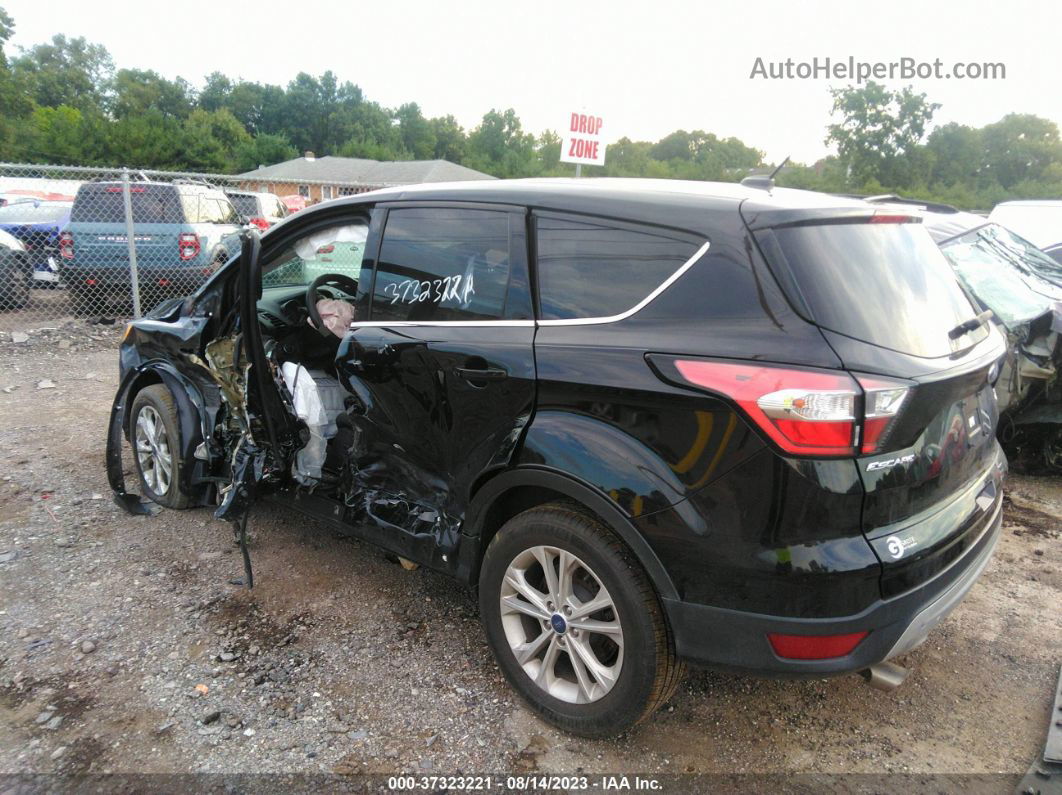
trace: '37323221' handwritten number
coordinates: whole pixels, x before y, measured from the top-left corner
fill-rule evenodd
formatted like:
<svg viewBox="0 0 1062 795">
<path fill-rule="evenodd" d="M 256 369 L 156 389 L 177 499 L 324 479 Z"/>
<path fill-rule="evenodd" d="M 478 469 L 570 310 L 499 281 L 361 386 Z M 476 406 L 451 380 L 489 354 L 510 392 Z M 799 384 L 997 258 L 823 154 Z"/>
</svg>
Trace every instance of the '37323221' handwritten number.
<svg viewBox="0 0 1062 795">
<path fill-rule="evenodd" d="M 409 279 L 385 285 L 383 293 L 391 298 L 390 304 L 403 303 L 418 303 L 427 302 L 442 303 L 448 300 L 453 300 L 465 306 L 475 293 L 472 275 L 459 275 L 431 280 Z"/>
</svg>

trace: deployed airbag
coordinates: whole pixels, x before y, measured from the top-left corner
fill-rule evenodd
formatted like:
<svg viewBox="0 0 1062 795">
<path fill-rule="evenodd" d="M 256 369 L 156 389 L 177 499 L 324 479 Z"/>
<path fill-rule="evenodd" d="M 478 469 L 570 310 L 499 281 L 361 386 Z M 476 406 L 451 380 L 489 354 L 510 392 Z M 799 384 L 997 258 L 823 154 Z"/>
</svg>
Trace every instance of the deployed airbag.
<svg viewBox="0 0 1062 795">
<path fill-rule="evenodd" d="M 294 477 L 304 485 L 314 485 L 321 480 L 321 468 L 326 456 L 328 440 L 337 433 L 336 418 L 343 410 L 345 393 L 340 383 L 323 371 L 308 369 L 294 362 L 285 362 L 280 369 L 292 400 L 296 415 L 305 422 L 310 434 L 309 442 L 296 454 Z"/>
</svg>

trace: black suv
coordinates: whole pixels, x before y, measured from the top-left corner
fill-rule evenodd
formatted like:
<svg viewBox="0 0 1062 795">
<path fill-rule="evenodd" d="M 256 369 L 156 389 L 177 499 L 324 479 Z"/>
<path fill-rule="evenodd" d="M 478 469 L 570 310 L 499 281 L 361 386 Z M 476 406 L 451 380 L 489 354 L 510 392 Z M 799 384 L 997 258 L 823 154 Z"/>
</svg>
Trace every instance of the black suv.
<svg viewBox="0 0 1062 795">
<path fill-rule="evenodd" d="M 992 385 L 1005 342 L 957 284 L 946 261 L 916 218 L 851 200 L 769 186 L 602 179 L 509 181 L 388 189 L 321 205 L 243 240 L 242 253 L 187 300 L 170 302 L 128 328 L 121 349 L 121 380 L 108 441 L 108 470 L 119 503 L 134 513 L 156 509 L 125 490 L 121 462 L 122 433 L 132 442 L 142 495 L 167 507 L 213 505 L 245 544 L 248 509 L 258 499 L 276 500 L 377 544 L 402 559 L 453 575 L 476 589 L 486 636 L 506 677 L 542 716 L 569 731 L 593 737 L 618 733 L 649 715 L 674 692 L 686 661 L 759 674 L 811 677 L 870 670 L 916 646 L 965 594 L 988 562 L 999 533 L 1005 460 L 994 437 L 997 414 Z"/>
</svg>

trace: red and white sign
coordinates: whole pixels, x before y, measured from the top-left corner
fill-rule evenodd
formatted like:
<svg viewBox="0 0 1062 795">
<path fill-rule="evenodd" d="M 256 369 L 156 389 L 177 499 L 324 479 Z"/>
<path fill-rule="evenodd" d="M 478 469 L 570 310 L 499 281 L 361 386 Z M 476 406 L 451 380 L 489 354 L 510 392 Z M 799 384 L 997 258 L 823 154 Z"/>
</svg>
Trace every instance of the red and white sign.
<svg viewBox="0 0 1062 795">
<path fill-rule="evenodd" d="M 561 162 L 604 166 L 606 145 L 600 136 L 603 124 L 601 117 L 579 112 L 571 112 L 562 133 Z"/>
</svg>

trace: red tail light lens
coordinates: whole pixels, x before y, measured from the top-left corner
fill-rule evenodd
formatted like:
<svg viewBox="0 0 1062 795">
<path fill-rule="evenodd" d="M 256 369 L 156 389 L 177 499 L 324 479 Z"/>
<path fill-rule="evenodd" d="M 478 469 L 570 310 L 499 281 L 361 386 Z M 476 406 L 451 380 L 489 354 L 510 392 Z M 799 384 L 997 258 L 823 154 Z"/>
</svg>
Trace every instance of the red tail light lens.
<svg viewBox="0 0 1062 795">
<path fill-rule="evenodd" d="M 192 233 L 188 233 L 179 235 L 178 242 L 180 258 L 183 262 L 193 259 L 198 256 L 201 250 L 200 242 L 198 236 Z"/>
<path fill-rule="evenodd" d="M 743 363 L 700 360 L 675 360 L 675 366 L 682 378 L 694 385 L 722 394 L 737 403 L 766 435 L 784 451 L 799 455 L 822 456 L 846 456 L 878 452 L 887 439 L 889 431 L 905 403 L 910 387 L 904 383 L 876 377 L 852 376 L 844 372 L 828 372 Z"/>
<path fill-rule="evenodd" d="M 766 434 L 785 451 L 802 455 L 852 455 L 856 443 L 857 423 L 855 411 L 860 387 L 847 373 L 827 373 L 741 363 L 679 360 L 674 363 L 682 377 L 691 383 L 723 394 L 733 399 Z"/>
<path fill-rule="evenodd" d="M 263 230 L 263 231 L 268 229 L 270 225 L 268 221 L 264 218 L 260 217 L 254 217 L 249 219 L 249 223 Z"/>
<path fill-rule="evenodd" d="M 865 393 L 864 428 L 861 449 L 862 453 L 874 453 L 879 451 L 887 440 L 888 433 L 904 405 L 910 390 L 907 385 L 884 379 L 864 376 L 856 376 Z"/>
<path fill-rule="evenodd" d="M 869 633 L 863 631 L 849 634 L 812 636 L 768 633 L 767 637 L 775 653 L 781 658 L 807 660 L 843 657 L 852 652 L 855 648 Z"/>
<path fill-rule="evenodd" d="M 64 232 L 60 234 L 58 246 L 61 258 L 69 260 L 74 258 L 74 240 L 71 232 Z"/>
</svg>

